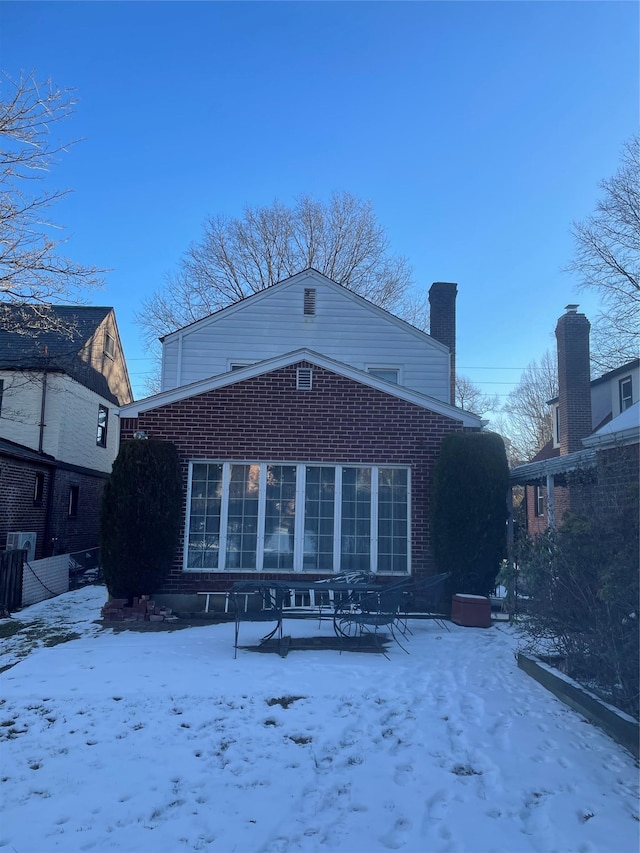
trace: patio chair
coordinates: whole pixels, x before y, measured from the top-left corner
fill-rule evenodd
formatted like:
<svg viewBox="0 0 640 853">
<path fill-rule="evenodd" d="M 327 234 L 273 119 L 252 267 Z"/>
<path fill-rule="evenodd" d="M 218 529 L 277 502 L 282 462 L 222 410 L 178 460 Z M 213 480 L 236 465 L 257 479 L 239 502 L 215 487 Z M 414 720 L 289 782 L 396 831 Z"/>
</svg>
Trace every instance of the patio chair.
<svg viewBox="0 0 640 853">
<path fill-rule="evenodd" d="M 239 628 L 241 622 L 275 622 L 274 628 L 260 640 L 260 645 L 266 642 L 278 632 L 278 641 L 282 640 L 283 605 L 286 594 L 285 589 L 271 588 L 266 585 L 258 585 L 252 590 L 231 591 L 230 595 L 234 613 L 235 623 L 234 660 L 237 656 Z M 259 607 L 253 607 L 256 596 L 259 596 Z"/>
<path fill-rule="evenodd" d="M 445 572 L 425 579 L 421 581 L 414 581 L 408 587 L 408 597 L 407 606 L 420 612 L 421 618 L 432 619 L 445 630 L 450 631 L 444 619 L 448 616 L 448 612 L 444 604 L 446 585 L 451 573 Z"/>
<path fill-rule="evenodd" d="M 348 600 L 340 602 L 336 609 L 334 624 L 338 637 L 343 640 L 357 637 L 361 638 L 366 634 L 370 635 L 384 656 L 389 659 L 384 647 L 379 629 L 386 628 L 394 641 L 405 653 L 410 654 L 396 635 L 396 628 L 406 637 L 406 632 L 399 628 L 399 622 L 403 617 L 404 599 L 405 593 L 401 586 L 394 584 L 386 589 L 376 592 L 357 593 L 355 590 Z"/>
</svg>

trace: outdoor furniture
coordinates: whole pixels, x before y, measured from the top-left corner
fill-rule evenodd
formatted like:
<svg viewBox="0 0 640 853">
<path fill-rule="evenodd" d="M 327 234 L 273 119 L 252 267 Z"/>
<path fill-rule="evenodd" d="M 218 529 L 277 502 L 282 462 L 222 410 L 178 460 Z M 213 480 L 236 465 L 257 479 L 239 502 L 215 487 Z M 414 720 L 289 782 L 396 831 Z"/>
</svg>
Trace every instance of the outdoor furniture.
<svg viewBox="0 0 640 853">
<path fill-rule="evenodd" d="M 492 623 L 491 618 L 491 602 L 490 597 L 466 594 L 455 594 L 452 600 L 452 610 L 451 619 L 455 624 L 466 627 L 490 627 Z"/>
<path fill-rule="evenodd" d="M 444 629 L 450 631 L 445 621 L 448 615 L 445 604 L 445 594 L 447 582 L 451 576 L 451 572 L 445 572 L 427 578 L 423 580 L 410 582 L 407 586 L 406 593 L 406 604 L 408 612 L 416 608 L 420 613 L 421 618 L 431 619 Z"/>
<path fill-rule="evenodd" d="M 366 633 L 371 635 L 381 652 L 389 659 L 383 646 L 379 629 L 387 628 L 392 638 L 405 653 L 409 653 L 400 641 L 396 633 L 396 628 L 406 637 L 406 631 L 400 628 L 400 620 L 404 618 L 405 594 L 405 584 L 393 584 L 375 591 L 361 592 L 355 589 L 350 598 L 340 603 L 336 608 L 334 623 L 336 633 L 340 638 L 347 639 L 356 636 L 361 637 Z"/>
<path fill-rule="evenodd" d="M 235 624 L 234 653 L 234 660 L 237 656 L 239 628 L 241 622 L 275 622 L 274 628 L 260 640 L 261 644 L 270 639 L 278 632 L 278 640 L 282 640 L 283 603 L 285 596 L 285 590 L 262 583 L 241 583 L 229 592 L 234 612 Z M 252 607 L 257 596 L 259 607 Z"/>
</svg>

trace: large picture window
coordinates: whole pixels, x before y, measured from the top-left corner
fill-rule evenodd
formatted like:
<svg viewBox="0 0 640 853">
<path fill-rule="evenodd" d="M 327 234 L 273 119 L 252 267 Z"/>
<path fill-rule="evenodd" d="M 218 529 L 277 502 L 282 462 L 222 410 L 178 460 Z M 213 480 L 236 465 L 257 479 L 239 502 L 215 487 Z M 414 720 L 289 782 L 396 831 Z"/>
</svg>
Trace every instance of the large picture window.
<svg viewBox="0 0 640 853">
<path fill-rule="evenodd" d="M 285 572 L 300 571 L 333 573 L 358 570 L 385 573 L 409 573 L 409 469 L 400 467 L 241 462 L 194 462 L 190 466 L 187 518 L 187 544 L 184 567 L 188 571 L 212 570 Z"/>
</svg>

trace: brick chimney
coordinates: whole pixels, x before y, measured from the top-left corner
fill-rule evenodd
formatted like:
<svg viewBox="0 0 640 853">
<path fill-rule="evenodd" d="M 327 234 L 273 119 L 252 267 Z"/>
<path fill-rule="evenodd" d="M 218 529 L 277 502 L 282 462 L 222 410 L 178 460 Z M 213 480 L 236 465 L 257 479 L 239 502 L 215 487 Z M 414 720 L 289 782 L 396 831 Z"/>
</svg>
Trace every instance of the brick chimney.
<svg viewBox="0 0 640 853">
<path fill-rule="evenodd" d="M 557 343 L 559 395 L 559 441 L 561 454 L 571 453 L 582 449 L 582 439 L 591 434 L 592 430 L 591 392 L 590 381 L 590 353 L 589 344 L 590 324 L 585 315 L 577 312 L 578 305 L 567 305 L 565 314 L 560 317 L 555 330 Z"/>
<path fill-rule="evenodd" d="M 434 282 L 429 291 L 430 315 L 430 335 L 448 347 L 450 351 L 450 404 L 455 404 L 455 363 L 456 341 L 456 314 L 455 307 L 457 292 L 457 284 L 449 282 Z"/>
</svg>

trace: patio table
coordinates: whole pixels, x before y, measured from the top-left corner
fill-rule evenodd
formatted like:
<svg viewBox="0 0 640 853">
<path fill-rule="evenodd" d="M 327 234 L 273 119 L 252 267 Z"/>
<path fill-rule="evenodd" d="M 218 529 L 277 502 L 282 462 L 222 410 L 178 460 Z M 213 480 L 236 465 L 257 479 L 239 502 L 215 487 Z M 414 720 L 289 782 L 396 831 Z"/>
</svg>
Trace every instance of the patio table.
<svg viewBox="0 0 640 853">
<path fill-rule="evenodd" d="M 297 593 L 309 594 L 310 607 L 306 608 L 290 608 L 300 614 L 316 617 L 321 620 L 325 612 L 332 621 L 335 634 L 340 638 L 349 638 L 341 626 L 347 609 L 356 608 L 359 600 L 365 597 L 378 596 L 390 586 L 376 582 L 347 582 L 329 579 L 319 581 L 305 580 L 265 580 L 259 579 L 235 582 L 229 591 L 236 616 L 236 626 L 242 620 L 253 621 L 247 607 L 247 596 L 254 592 L 263 601 L 278 602 L 276 608 L 271 611 L 277 622 L 275 629 L 261 639 L 261 643 L 267 642 L 278 630 L 282 636 L 282 621 L 287 609 L 284 605 L 284 601 Z M 321 601 L 324 596 L 328 596 L 328 604 Z"/>
</svg>

